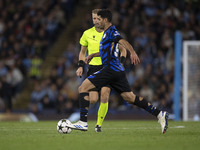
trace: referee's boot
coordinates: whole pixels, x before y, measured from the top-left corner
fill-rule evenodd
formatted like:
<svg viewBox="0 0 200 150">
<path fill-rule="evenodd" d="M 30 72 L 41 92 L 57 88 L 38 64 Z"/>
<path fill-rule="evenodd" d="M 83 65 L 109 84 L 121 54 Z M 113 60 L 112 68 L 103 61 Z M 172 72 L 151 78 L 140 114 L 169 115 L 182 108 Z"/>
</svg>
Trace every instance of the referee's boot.
<svg viewBox="0 0 200 150">
<path fill-rule="evenodd" d="M 100 125 L 96 125 L 95 130 L 95 132 L 102 132 L 101 127 Z"/>
</svg>

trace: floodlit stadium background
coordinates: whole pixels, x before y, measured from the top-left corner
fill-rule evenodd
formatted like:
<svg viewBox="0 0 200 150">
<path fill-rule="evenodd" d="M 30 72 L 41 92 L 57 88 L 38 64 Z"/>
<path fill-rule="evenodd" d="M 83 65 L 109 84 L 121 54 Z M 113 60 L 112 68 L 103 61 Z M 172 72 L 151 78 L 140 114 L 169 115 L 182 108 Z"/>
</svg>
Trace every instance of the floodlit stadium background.
<svg viewBox="0 0 200 150">
<path fill-rule="evenodd" d="M 131 66 L 128 56 L 124 65 L 126 69 L 127 77 L 133 91 L 138 95 L 146 97 L 149 100 L 158 108 L 166 110 L 174 117 L 174 108 L 180 109 L 179 113 L 182 117 L 182 97 L 177 107 L 173 107 L 175 98 L 174 93 L 175 73 L 175 32 L 180 31 L 182 40 L 200 40 L 200 2 L 196 0 L 191 1 L 153 0 L 94 0 L 96 1 L 88 0 L 84 1 L 78 0 L 2 0 L 0 3 L 0 113 L 0 120 L 34 120 L 59 119 L 62 117 L 69 117 L 72 113 L 75 120 L 78 109 L 78 86 L 82 83 L 84 76 L 81 78 L 76 77 L 75 72 L 77 68 L 78 56 L 80 49 L 79 39 L 84 31 L 92 26 L 91 17 L 91 10 L 95 8 L 109 8 L 113 13 L 113 23 L 119 31 L 121 35 L 131 43 L 141 59 L 141 63 L 136 66 Z M 144 112 L 122 100 L 115 92 L 112 92 L 109 100 L 109 109 L 107 119 L 146 119 L 150 117 Z M 95 119 L 99 103 L 92 105 L 89 111 L 89 118 Z M 27 114 L 24 119 L 22 114 Z"/>
</svg>

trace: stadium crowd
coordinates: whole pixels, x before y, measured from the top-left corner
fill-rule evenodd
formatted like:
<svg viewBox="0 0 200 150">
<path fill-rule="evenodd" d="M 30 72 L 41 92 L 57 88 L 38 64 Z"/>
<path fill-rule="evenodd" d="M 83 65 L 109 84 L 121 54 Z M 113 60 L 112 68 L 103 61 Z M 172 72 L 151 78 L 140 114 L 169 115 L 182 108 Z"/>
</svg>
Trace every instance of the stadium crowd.
<svg viewBox="0 0 200 150">
<path fill-rule="evenodd" d="M 128 1 L 124 0 L 102 0 L 100 5 L 97 5 L 96 8 L 109 8 L 113 13 L 113 23 L 120 32 L 122 36 L 130 42 L 139 55 L 142 63 L 136 66 L 131 66 L 128 56 L 124 65 L 126 69 L 128 79 L 133 91 L 137 94 L 145 97 L 149 100 L 152 100 L 153 105 L 163 109 L 166 109 L 170 112 L 172 112 L 173 101 L 174 83 L 174 34 L 176 30 L 180 30 L 184 40 L 196 40 L 200 38 L 200 12 L 198 8 L 200 2 L 194 1 L 182 1 L 182 2 L 162 0 L 148 1 L 144 0 L 142 1 L 132 0 Z M 67 47 L 62 57 L 58 59 L 57 63 L 53 68 L 49 79 L 44 80 L 42 84 L 36 88 L 36 89 L 33 93 L 39 88 L 41 93 L 45 91 L 45 89 L 51 89 L 53 96 L 49 97 L 46 96 L 39 98 L 44 100 L 49 99 L 48 102 L 53 102 L 55 105 L 48 104 L 55 107 L 58 113 L 70 113 L 78 108 L 77 90 L 84 77 L 81 79 L 75 76 L 75 72 L 77 68 L 78 54 L 80 50 L 79 40 L 84 30 L 88 29 L 92 26 L 91 21 L 91 13 L 90 11 L 82 21 L 82 28 L 76 33 L 76 37 Z M 131 106 L 123 101 L 119 96 L 112 92 L 109 101 L 109 110 L 129 110 Z M 42 102 L 43 106 L 48 108 L 48 106 Z"/>
<path fill-rule="evenodd" d="M 103 0 L 94 8 L 109 8 L 113 13 L 113 23 L 120 32 L 121 35 L 131 43 L 139 55 L 141 62 L 139 65 L 135 66 L 130 65 L 130 61 L 127 56 L 126 62 L 124 64 L 129 82 L 133 91 L 138 95 L 145 97 L 152 102 L 153 105 L 163 109 L 164 108 L 170 112 L 172 111 L 174 86 L 174 34 L 176 30 L 180 30 L 184 40 L 195 40 L 200 39 L 200 9 L 197 9 L 200 5 L 199 1 L 193 0 L 178 1 L 166 0 Z M 19 70 L 25 77 L 27 72 L 31 73 L 31 66 L 32 59 L 43 59 L 48 46 L 55 38 L 54 34 L 59 25 L 65 25 L 66 19 L 61 19 L 62 10 L 67 10 L 59 6 L 60 1 L 55 4 L 51 3 L 47 3 L 48 9 L 45 7 L 36 10 L 37 6 L 26 3 L 23 1 L 22 5 L 13 8 L 13 5 L 7 5 L 3 7 L 0 2 L 0 7 L 4 8 L 0 18 L 0 50 L 1 58 L 0 69 L 1 83 L 9 71 L 6 62 L 10 62 L 13 58 L 16 62 L 14 68 Z M 66 48 L 66 50 L 53 67 L 49 78 L 43 80 L 35 85 L 35 88 L 31 95 L 30 106 L 31 112 L 41 112 L 49 108 L 54 110 L 58 113 L 73 113 L 78 107 L 78 87 L 85 77 L 77 78 L 75 72 L 77 68 L 78 56 L 80 49 L 79 40 L 84 30 L 92 27 L 91 20 L 91 12 L 88 12 L 82 21 L 80 30 L 76 32 L 76 36 Z M 131 109 L 131 106 L 123 101 L 119 96 L 112 92 L 109 101 L 109 110 L 124 110 Z M 22 11 L 13 14 L 14 8 Z M 10 20 L 5 17 L 9 15 L 12 16 Z M 3 24 L 7 21 L 7 27 Z M 66 11 L 64 16 L 66 17 Z"/>
<path fill-rule="evenodd" d="M 42 63 L 49 48 L 56 39 L 63 27 L 67 25 L 67 21 L 68 22 L 73 11 L 74 6 L 77 1 L 67 0 L 69 1 L 49 0 L 14 0 L 16 1 L 8 0 L 1 0 L 0 3 L 0 111 L 5 110 L 8 112 L 12 109 L 12 104 L 16 97 L 22 89 L 24 81 L 28 78 L 39 79 L 40 77 L 40 68 Z"/>
</svg>

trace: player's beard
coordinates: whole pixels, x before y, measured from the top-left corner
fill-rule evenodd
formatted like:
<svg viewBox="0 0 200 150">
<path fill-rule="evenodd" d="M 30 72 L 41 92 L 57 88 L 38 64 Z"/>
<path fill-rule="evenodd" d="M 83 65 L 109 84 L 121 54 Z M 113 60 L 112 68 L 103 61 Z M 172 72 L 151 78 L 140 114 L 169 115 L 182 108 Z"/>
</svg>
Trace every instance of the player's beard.
<svg viewBox="0 0 200 150">
<path fill-rule="evenodd" d="M 101 30 L 102 30 L 104 29 L 100 26 L 101 25 L 97 23 L 96 25 L 95 23 L 95 28 Z"/>
<path fill-rule="evenodd" d="M 100 22 L 99 24 L 99 28 L 102 30 L 104 30 L 105 26 L 104 22 Z"/>
<path fill-rule="evenodd" d="M 95 24 L 95 26 L 94 24 L 95 28 L 100 28 L 99 25 L 100 24 Z"/>
<path fill-rule="evenodd" d="M 99 27 L 99 29 L 104 30 L 104 27 L 100 26 L 102 27 Z"/>
</svg>

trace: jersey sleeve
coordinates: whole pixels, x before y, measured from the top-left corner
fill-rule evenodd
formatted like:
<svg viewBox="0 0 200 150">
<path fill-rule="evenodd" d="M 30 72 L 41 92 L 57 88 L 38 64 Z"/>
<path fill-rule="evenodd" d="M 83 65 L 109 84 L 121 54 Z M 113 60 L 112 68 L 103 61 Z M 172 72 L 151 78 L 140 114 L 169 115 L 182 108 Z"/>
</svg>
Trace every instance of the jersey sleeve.
<svg viewBox="0 0 200 150">
<path fill-rule="evenodd" d="M 111 36 L 112 41 L 115 41 L 113 42 L 118 43 L 119 40 L 123 38 L 122 37 L 118 31 L 116 30 L 112 32 L 110 36 Z"/>
<path fill-rule="evenodd" d="M 83 46 L 87 47 L 88 46 L 88 42 L 86 36 L 87 38 L 86 33 L 85 31 L 80 39 L 80 44 Z"/>
</svg>

